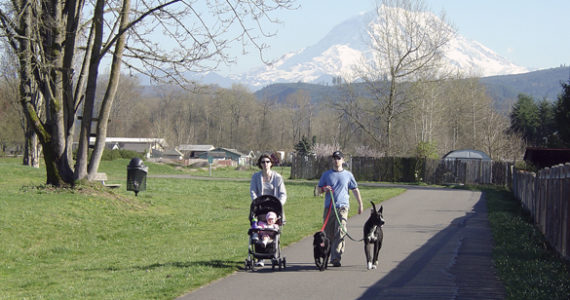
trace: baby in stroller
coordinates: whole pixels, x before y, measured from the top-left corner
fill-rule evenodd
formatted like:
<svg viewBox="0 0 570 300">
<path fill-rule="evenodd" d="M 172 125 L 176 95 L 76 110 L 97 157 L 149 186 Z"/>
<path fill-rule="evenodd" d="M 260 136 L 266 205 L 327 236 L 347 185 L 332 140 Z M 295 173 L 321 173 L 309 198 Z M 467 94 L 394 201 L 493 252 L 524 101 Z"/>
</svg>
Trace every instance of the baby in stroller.
<svg viewBox="0 0 570 300">
<path fill-rule="evenodd" d="M 257 198 L 252 201 L 249 218 L 251 226 L 248 231 L 249 239 L 248 256 L 245 262 L 245 269 L 255 270 L 255 266 L 263 267 L 265 259 L 271 259 L 273 270 L 277 265 L 280 270 L 285 267 L 285 258 L 281 257 L 280 236 L 282 228 L 285 222 L 283 220 L 283 210 L 281 202 L 276 197 L 268 195 L 264 195 Z"/>
<path fill-rule="evenodd" d="M 266 214 L 265 218 L 265 222 L 261 221 L 257 222 L 254 221 L 252 228 L 260 229 L 257 233 L 253 233 L 252 239 L 257 243 L 255 244 L 262 245 L 265 249 L 268 243 L 274 242 L 275 235 L 279 230 L 279 226 L 280 225 L 276 224 L 277 216 L 275 212 L 271 211 Z"/>
</svg>

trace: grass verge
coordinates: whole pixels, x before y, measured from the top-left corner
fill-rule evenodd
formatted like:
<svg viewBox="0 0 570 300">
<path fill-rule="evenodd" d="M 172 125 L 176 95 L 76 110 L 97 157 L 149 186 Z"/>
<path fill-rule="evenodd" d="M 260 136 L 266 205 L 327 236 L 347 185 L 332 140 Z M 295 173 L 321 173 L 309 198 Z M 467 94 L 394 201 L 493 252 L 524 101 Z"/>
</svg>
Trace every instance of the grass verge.
<svg viewBox="0 0 570 300">
<path fill-rule="evenodd" d="M 501 280 L 504 284 L 508 299 L 543 299 L 547 300 L 558 299 L 570 299 L 570 270 L 568 262 L 559 257 L 548 247 L 543 235 L 533 224 L 528 214 L 523 211 L 519 202 L 513 197 L 511 192 L 497 188 L 482 188 L 486 195 L 490 222 L 495 243 L 493 257 Z"/>
<path fill-rule="evenodd" d="M 54 189 L 45 186 L 45 170 L 21 166 L 19 159 L 0 159 L 0 299 L 172 299 L 241 268 L 247 255 L 247 238 L 249 204 L 249 181 L 218 181 L 147 177 L 147 190 L 135 197 L 133 193 L 125 190 L 127 160 L 103 161 L 99 170 L 108 174 L 110 183 L 124 183 L 120 189 L 106 189 L 99 184 L 83 185 L 68 190 Z M 313 182 L 287 181 L 288 200 L 285 206 L 288 221 L 282 236 L 283 245 L 288 245 L 318 230 L 322 224 L 322 198 L 313 197 Z M 362 197 L 379 202 L 401 193 L 403 189 L 361 187 Z M 146 163 L 149 167 L 149 174 L 179 174 L 180 171 L 168 166 Z M 224 170 L 227 177 L 238 178 L 250 177 L 257 170 L 239 171 Z M 349 214 L 355 214 L 356 204 Z"/>
</svg>

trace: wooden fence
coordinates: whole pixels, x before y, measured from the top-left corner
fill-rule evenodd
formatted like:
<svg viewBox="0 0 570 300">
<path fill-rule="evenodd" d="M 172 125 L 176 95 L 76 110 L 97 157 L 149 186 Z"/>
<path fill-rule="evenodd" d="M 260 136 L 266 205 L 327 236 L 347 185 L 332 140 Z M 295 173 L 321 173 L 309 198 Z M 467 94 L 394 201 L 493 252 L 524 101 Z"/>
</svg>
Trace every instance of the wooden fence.
<svg viewBox="0 0 570 300">
<path fill-rule="evenodd" d="M 516 171 L 513 176 L 513 184 L 512 188 L 514 196 L 521 202 L 524 208 L 528 210 L 535 224 L 544 235 L 549 243 L 559 254 L 569 260 L 570 257 L 570 163 L 540 170 L 537 175 L 532 172 Z"/>
<path fill-rule="evenodd" d="M 512 178 L 512 163 L 507 162 L 475 160 L 426 160 L 424 170 L 424 182 L 432 184 L 483 184 L 500 185 L 504 186 L 509 185 Z"/>
<path fill-rule="evenodd" d="M 473 160 L 421 160 L 414 158 L 388 157 L 384 158 L 359 157 L 346 157 L 347 169 L 351 170 L 357 180 L 370 181 L 401 182 L 424 182 L 432 184 L 484 184 L 507 185 L 511 180 L 511 163 Z M 331 168 L 331 162 L 329 157 L 302 156 L 293 156 L 291 174 L 291 179 L 318 179 L 323 172 Z"/>
<path fill-rule="evenodd" d="M 420 181 L 432 184 L 462 183 L 467 184 L 487 184 L 511 186 L 514 195 L 530 213 L 536 225 L 545 236 L 550 245 L 564 257 L 570 260 L 570 163 L 540 170 L 538 174 L 520 171 L 513 172 L 513 167 L 511 163 L 489 161 L 467 160 L 418 160 L 414 158 L 383 158 L 354 157 L 345 159 L 347 164 L 346 168 L 351 170 L 357 180 L 367 181 L 412 182 Z M 319 179 L 321 174 L 332 166 L 330 157 L 310 157 L 293 157 L 291 172 L 291 179 Z"/>
</svg>

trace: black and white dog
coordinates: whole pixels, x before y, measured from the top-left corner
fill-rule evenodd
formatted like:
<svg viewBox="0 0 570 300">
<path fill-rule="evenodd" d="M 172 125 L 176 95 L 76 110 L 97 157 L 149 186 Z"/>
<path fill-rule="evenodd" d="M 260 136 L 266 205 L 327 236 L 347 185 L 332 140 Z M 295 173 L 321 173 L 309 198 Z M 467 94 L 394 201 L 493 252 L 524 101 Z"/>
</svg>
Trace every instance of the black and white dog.
<svg viewBox="0 0 570 300">
<path fill-rule="evenodd" d="M 314 234 L 314 239 L 313 243 L 315 264 L 320 271 L 324 271 L 327 267 L 330 255 L 330 241 L 322 230 Z"/>
<path fill-rule="evenodd" d="M 382 215 L 383 209 L 382 205 L 379 210 L 376 210 L 375 204 L 371 201 L 373 208 L 370 215 L 369 219 L 365 222 L 363 230 L 364 236 L 364 248 L 367 264 L 367 270 L 376 269 L 378 264 L 378 253 L 382 246 L 383 234 L 382 226 L 383 226 L 385 222 Z M 374 252 L 371 254 L 372 248 Z"/>
</svg>

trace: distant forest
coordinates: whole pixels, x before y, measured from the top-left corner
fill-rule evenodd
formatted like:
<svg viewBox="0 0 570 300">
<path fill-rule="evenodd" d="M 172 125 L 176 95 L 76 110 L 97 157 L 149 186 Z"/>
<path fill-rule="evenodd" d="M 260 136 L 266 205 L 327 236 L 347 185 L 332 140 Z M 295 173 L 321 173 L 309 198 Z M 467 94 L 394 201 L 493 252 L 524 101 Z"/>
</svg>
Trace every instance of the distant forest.
<svg viewBox="0 0 570 300">
<path fill-rule="evenodd" d="M 251 150 L 268 151 L 294 151 L 300 146 L 311 144 L 312 150 L 319 154 L 329 153 L 333 149 L 342 149 L 351 155 L 368 156 L 423 156 L 440 157 L 454 149 L 474 149 L 483 151 L 496 160 L 521 160 L 525 147 L 522 137 L 509 133 L 509 114 L 520 93 L 524 93 L 538 101 L 546 98 L 552 103 L 562 91 L 561 82 L 568 82 L 570 67 L 562 67 L 523 74 L 482 78 L 459 79 L 436 82 L 402 84 L 398 98 L 398 110 L 393 119 L 393 145 L 389 148 L 383 148 L 385 119 L 381 112 L 381 101 L 361 84 L 335 85 L 320 85 L 301 83 L 273 84 L 253 93 L 243 86 L 235 85 L 230 89 L 198 85 L 183 88 L 168 86 L 144 86 L 135 77 L 123 76 L 111 111 L 107 137 L 150 137 L 165 138 L 172 149 L 183 144 L 210 144 L 219 147 L 233 148 L 246 153 Z M 6 107 L 3 125 L 0 131 L 0 153 L 15 146 L 21 150 L 24 143 L 23 116 L 12 100 L 18 98 L 9 94 L 18 91 L 6 82 L 0 88 L 3 92 L 0 98 L 0 107 Z"/>
<path fill-rule="evenodd" d="M 550 103 L 556 100 L 561 91 L 561 83 L 567 81 L 570 77 L 570 67 L 563 66 L 557 68 L 535 71 L 523 74 L 505 75 L 486 77 L 480 78 L 479 81 L 485 88 L 489 97 L 493 100 L 494 105 L 497 110 L 503 113 L 508 113 L 519 94 L 523 93 L 532 97 L 538 100 L 547 99 Z M 279 102 L 284 102 L 286 98 L 300 90 L 302 90 L 308 93 L 312 102 L 317 104 L 322 102 L 327 99 L 336 99 L 341 95 L 337 88 L 332 86 L 304 83 L 280 83 L 270 85 L 254 93 L 259 99 L 264 98 L 276 99 Z M 362 85 L 361 95 L 367 94 Z"/>
</svg>

